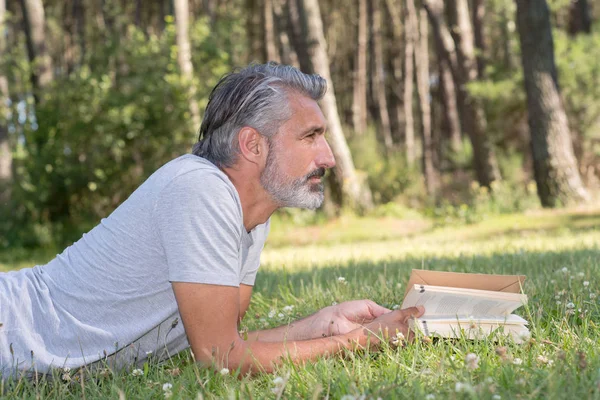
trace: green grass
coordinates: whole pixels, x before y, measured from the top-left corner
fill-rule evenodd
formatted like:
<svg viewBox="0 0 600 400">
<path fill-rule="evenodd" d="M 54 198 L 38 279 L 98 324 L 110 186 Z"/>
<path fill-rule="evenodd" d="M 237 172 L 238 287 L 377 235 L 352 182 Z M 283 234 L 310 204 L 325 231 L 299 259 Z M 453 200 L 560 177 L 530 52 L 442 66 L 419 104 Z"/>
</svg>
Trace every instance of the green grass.
<svg viewBox="0 0 600 400">
<path fill-rule="evenodd" d="M 475 225 L 437 228 L 426 221 L 404 223 L 398 220 L 345 218 L 315 227 L 274 227 L 272 240 L 265 251 L 252 302 L 243 326 L 249 329 L 276 326 L 336 302 L 359 298 L 369 298 L 390 307 L 401 302 L 405 286 L 412 268 L 528 275 L 524 288 L 530 299 L 528 307 L 517 311 L 529 320 L 533 339 L 519 346 L 502 337 L 477 342 L 460 339 L 429 342 L 418 340 L 401 349 L 384 348 L 376 352 L 348 353 L 344 357 L 324 358 L 316 362 L 297 366 L 286 363 L 274 374 L 239 378 L 221 375 L 195 365 L 187 352 L 165 363 L 147 365 L 143 376 L 133 376 L 130 372 L 110 373 L 95 372 L 81 381 L 76 373 L 70 382 L 63 382 L 58 373 L 56 381 L 4 383 L 4 395 L 8 398 L 134 398 L 164 398 L 163 384 L 171 383 L 172 398 L 235 398 L 341 398 L 347 395 L 369 398 L 454 398 L 600 398 L 600 304 L 597 297 L 600 293 L 600 213 L 592 211 L 553 212 L 539 211 L 535 213 L 489 218 Z M 43 251 L 35 254 L 0 253 L 0 268 L 6 269 L 44 262 L 55 253 Z M 469 352 L 479 356 L 479 367 L 473 370 L 467 369 L 464 359 Z M 272 393 L 277 375 L 285 381 L 282 393 Z M 294 305 L 292 313 L 282 312 L 286 305 Z M 270 310 L 285 316 L 268 318 Z M 338 283 L 338 276 L 345 276 L 347 284 Z"/>
</svg>

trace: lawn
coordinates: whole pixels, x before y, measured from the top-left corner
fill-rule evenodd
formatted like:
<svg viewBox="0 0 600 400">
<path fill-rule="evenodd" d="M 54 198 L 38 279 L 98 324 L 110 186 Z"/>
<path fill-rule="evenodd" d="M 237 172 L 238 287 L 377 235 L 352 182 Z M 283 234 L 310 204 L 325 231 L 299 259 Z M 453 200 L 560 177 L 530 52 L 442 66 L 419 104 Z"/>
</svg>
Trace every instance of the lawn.
<svg viewBox="0 0 600 400">
<path fill-rule="evenodd" d="M 412 268 L 528 275 L 523 289 L 529 297 L 529 305 L 516 312 L 530 321 L 531 339 L 520 345 L 501 337 L 475 342 L 462 339 L 433 341 L 417 340 L 403 348 L 384 347 L 378 351 L 354 353 L 297 366 L 285 362 L 274 375 L 259 375 L 251 378 L 223 375 L 195 365 L 187 352 L 165 363 L 146 365 L 143 371 L 96 372 L 90 377 L 84 372 L 69 372 L 57 371 L 56 382 L 4 382 L 0 392 L 9 398 L 166 398 L 277 398 L 423 398 L 427 399 L 458 398 L 600 398 L 600 302 L 600 211 L 581 210 L 566 212 L 538 211 L 534 213 L 493 217 L 472 225 L 436 227 L 427 220 L 362 219 L 347 217 L 314 227 L 275 226 L 263 256 L 263 267 L 259 273 L 252 302 L 242 329 L 252 329 L 275 326 L 311 313 L 325 306 L 356 298 L 369 298 L 390 308 L 400 303 Z M 16 251 L 0 254 L 0 269 L 7 270 L 46 261 L 54 252 L 25 253 Z"/>
</svg>

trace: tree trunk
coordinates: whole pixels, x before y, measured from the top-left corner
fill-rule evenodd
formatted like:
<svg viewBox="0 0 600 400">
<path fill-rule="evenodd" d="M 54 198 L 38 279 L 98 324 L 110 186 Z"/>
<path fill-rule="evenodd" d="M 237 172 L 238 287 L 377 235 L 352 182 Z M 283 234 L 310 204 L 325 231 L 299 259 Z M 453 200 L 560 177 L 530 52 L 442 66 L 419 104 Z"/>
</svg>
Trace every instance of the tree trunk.
<svg viewBox="0 0 600 400">
<path fill-rule="evenodd" d="M 442 108 L 442 128 L 446 132 L 446 136 L 449 140 L 451 150 L 456 153 L 462 150 L 462 144 L 460 120 L 457 104 L 456 95 L 456 90 L 448 60 L 441 54 L 440 43 L 436 40 L 437 57 L 439 73 L 439 91 Z"/>
<path fill-rule="evenodd" d="M 314 71 L 327 80 L 328 89 L 322 101 L 322 107 L 329 126 L 330 143 L 336 160 L 336 166 L 334 170 L 335 180 L 342 196 L 342 204 L 356 210 L 366 211 L 372 208 L 372 197 L 366 181 L 361 181 L 355 169 L 350 151 L 344 136 L 336 102 L 334 87 L 331 79 L 329 63 L 318 0 L 303 0 L 304 9 L 308 28 L 308 41 L 311 45 L 310 50 L 311 60 Z"/>
<path fill-rule="evenodd" d="M 433 145 L 431 123 L 431 113 L 429 83 L 429 62 L 428 39 L 428 25 L 426 12 L 422 9 L 419 16 L 417 33 L 418 37 L 417 45 L 414 57 L 418 98 L 419 96 L 420 125 L 422 144 L 422 164 L 427 193 L 431 196 L 435 196 L 439 185 L 439 181 L 434 164 L 434 156 L 435 150 Z"/>
<path fill-rule="evenodd" d="M 12 181 L 12 154 L 9 143 L 8 132 L 8 112 L 7 107 L 8 101 L 8 81 L 3 69 L 0 69 L 0 201 L 4 202 L 8 200 L 9 194 L 9 186 Z M 0 59 L 3 59 L 7 49 L 6 42 L 5 30 L 6 4 L 5 0 L 0 0 Z"/>
<path fill-rule="evenodd" d="M 540 200 L 544 207 L 555 207 L 561 203 L 588 201 L 589 195 L 582 183 L 575 158 L 566 115 L 559 93 L 549 10 L 545 0 L 517 0 L 517 23 L 521 47 L 525 86 L 527 97 L 531 143 L 535 176 Z"/>
<path fill-rule="evenodd" d="M 290 29 L 288 25 L 289 19 L 289 11 L 285 0 L 273 0 L 273 10 L 274 12 L 276 29 L 278 33 L 277 37 L 278 41 L 277 42 L 279 49 L 279 56 L 283 64 L 299 67 L 298 57 L 290 41 L 289 33 Z"/>
<path fill-rule="evenodd" d="M 79 47 L 79 64 L 80 66 L 84 64 L 86 49 L 85 24 L 85 13 L 82 2 L 84 0 L 73 0 L 73 12 L 75 21 L 77 36 Z"/>
<path fill-rule="evenodd" d="M 396 0 L 386 0 L 386 5 L 388 13 L 388 23 L 391 27 L 388 40 L 392 43 L 391 47 L 390 56 L 391 69 L 393 74 L 393 83 L 391 92 L 389 98 L 390 119 L 393 139 L 398 143 L 402 142 L 405 139 L 399 135 L 404 130 L 405 124 L 405 119 L 403 105 L 403 75 L 402 71 L 403 67 L 403 48 L 402 44 L 404 40 L 402 32 L 403 28 L 403 20 L 402 16 L 401 3 Z"/>
<path fill-rule="evenodd" d="M 176 39 L 178 51 L 178 62 L 182 75 L 189 85 L 189 101 L 190 113 L 194 129 L 199 129 L 200 125 L 200 113 L 196 98 L 196 90 L 194 82 L 194 78 L 193 65 L 191 59 L 191 49 L 188 30 L 189 22 L 188 0 L 174 0 L 176 31 Z"/>
<path fill-rule="evenodd" d="M 291 41 L 297 55 L 301 70 L 306 73 L 313 73 L 313 67 L 310 60 L 308 38 L 309 32 L 307 32 L 303 22 L 306 17 L 302 0 L 287 0 L 288 17 L 289 17 L 288 23 Z"/>
<path fill-rule="evenodd" d="M 23 14 L 23 19 L 27 44 L 28 56 L 31 66 L 31 73 L 30 78 L 33 90 L 34 97 L 36 104 L 40 103 L 42 91 L 51 83 L 53 76 L 52 61 L 48 53 L 44 36 L 45 26 L 45 15 L 43 5 L 41 0 L 20 0 Z"/>
<path fill-rule="evenodd" d="M 405 142 L 407 163 L 410 167 L 415 164 L 416 156 L 413 108 L 414 74 L 414 50 L 416 39 L 415 33 L 417 28 L 417 18 L 414 0 L 406 0 L 405 7 L 405 16 L 404 33 L 405 42 L 404 63 L 404 76 L 403 95 L 405 128 Z"/>
<path fill-rule="evenodd" d="M 391 153 L 393 146 L 388 107 L 386 95 L 386 78 L 384 62 L 381 14 L 381 7 L 380 0 L 372 0 L 372 22 L 374 50 L 375 73 L 374 82 L 375 96 L 378 108 L 381 131 L 385 148 L 388 154 Z"/>
<path fill-rule="evenodd" d="M 264 30 L 265 47 L 266 51 L 266 57 L 267 61 L 281 62 L 279 55 L 278 49 L 276 43 L 276 37 L 274 20 L 273 9 L 273 0 L 264 0 L 263 8 Z"/>
<path fill-rule="evenodd" d="M 257 61 L 262 62 L 266 61 L 266 50 L 264 46 L 264 31 L 261 27 L 262 23 L 262 16 L 264 15 L 261 11 L 260 0 L 246 0 L 246 6 L 247 22 L 246 27 L 248 38 L 248 43 L 250 51 L 249 54 L 249 62 Z"/>
<path fill-rule="evenodd" d="M 353 126 L 355 133 L 360 135 L 366 133 L 367 125 L 367 66 L 368 22 L 367 0 L 358 0 L 358 35 L 355 62 L 353 81 L 353 102 L 352 106 Z"/>
<path fill-rule="evenodd" d="M 591 33 L 591 25 L 592 21 L 591 18 L 589 5 L 587 0 L 571 0 L 569 7 L 569 24 L 568 29 L 570 34 L 574 36 L 580 33 L 584 33 L 588 34 Z"/>
<path fill-rule="evenodd" d="M 473 157 L 474 169 L 480 186 L 490 187 L 492 182 L 501 179 L 500 173 L 491 141 L 487 135 L 487 123 L 482 105 L 478 100 L 472 97 L 467 88 L 468 83 L 478 78 L 473 49 L 473 40 L 466 0 L 448 1 L 449 13 L 454 17 L 455 23 L 449 22 L 452 26 L 456 25 L 452 36 L 443 21 L 442 16 L 443 4 L 441 0 L 422 0 L 431 22 L 434 34 L 442 50 L 442 54 L 450 66 L 457 93 L 457 100 L 462 126 L 469 136 L 473 150 Z"/>
<path fill-rule="evenodd" d="M 474 41 L 477 54 L 476 55 L 476 62 L 479 79 L 483 78 L 485 73 L 485 55 L 486 47 L 483 29 L 484 18 L 485 14 L 485 8 L 483 0 L 473 0 L 472 5 L 472 18 Z"/>
</svg>

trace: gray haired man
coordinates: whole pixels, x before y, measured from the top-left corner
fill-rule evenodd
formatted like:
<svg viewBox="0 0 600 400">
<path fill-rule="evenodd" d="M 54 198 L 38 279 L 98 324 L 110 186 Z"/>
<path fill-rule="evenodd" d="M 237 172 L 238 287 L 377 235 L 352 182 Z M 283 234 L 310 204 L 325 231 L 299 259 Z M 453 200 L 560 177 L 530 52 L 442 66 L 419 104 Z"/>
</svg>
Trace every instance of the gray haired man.
<svg viewBox="0 0 600 400">
<path fill-rule="evenodd" d="M 317 103 L 326 91 L 326 81 L 319 76 L 305 74 L 288 65 L 252 65 L 223 77 L 212 92 L 200 130 L 200 137 L 192 152 L 164 164 L 106 219 L 46 265 L 0 274 L 0 369 L 2 376 L 32 372 L 47 373 L 57 367 L 75 368 L 86 365 L 132 366 L 143 362 L 151 355 L 160 360 L 191 346 L 197 361 L 242 372 L 269 371 L 285 356 L 299 362 L 378 341 L 372 333 L 399 330 L 407 334 L 407 319 L 423 310 L 413 309 L 391 311 L 368 300 L 351 301 L 323 309 L 303 319 L 275 329 L 252 332 L 245 338 L 239 337 L 238 326 L 248 307 L 272 213 L 280 207 L 318 208 L 323 200 L 323 174 L 336 163 L 324 135 L 327 123 Z"/>
</svg>

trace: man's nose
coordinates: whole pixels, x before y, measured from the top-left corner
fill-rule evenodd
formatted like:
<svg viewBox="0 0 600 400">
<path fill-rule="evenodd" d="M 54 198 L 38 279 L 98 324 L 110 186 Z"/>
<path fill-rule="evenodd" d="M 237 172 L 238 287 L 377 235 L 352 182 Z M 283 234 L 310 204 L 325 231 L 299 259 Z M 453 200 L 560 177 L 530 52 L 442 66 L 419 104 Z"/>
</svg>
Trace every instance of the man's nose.
<svg viewBox="0 0 600 400">
<path fill-rule="evenodd" d="M 328 168 L 332 168 L 336 165 L 335 158 L 331 149 L 331 148 L 324 135 L 320 135 L 320 141 L 319 150 L 316 162 L 319 167 Z"/>
</svg>

